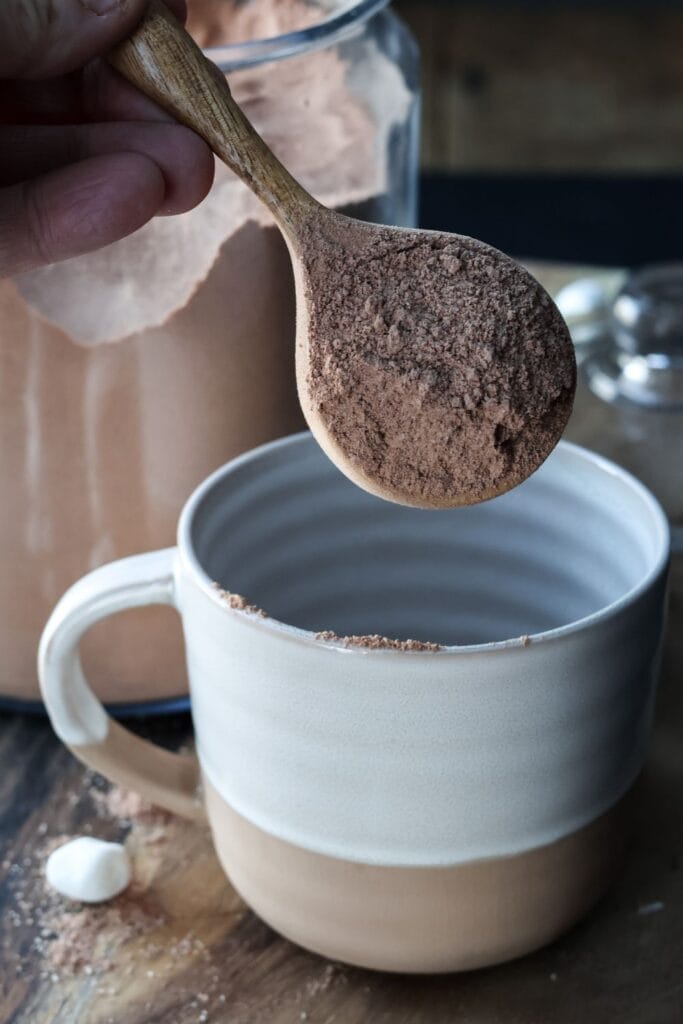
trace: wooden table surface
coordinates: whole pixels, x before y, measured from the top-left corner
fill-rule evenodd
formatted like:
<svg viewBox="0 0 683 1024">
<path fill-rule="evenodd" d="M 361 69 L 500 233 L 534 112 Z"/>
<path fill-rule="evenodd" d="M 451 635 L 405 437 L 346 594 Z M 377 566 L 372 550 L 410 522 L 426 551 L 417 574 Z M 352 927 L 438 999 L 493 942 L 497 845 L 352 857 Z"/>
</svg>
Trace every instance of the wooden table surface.
<svg viewBox="0 0 683 1024">
<path fill-rule="evenodd" d="M 206 830 L 141 806 L 80 766 L 55 738 L 45 720 L 14 714 L 0 715 L 0 1023 L 5 1024 L 190 1024 L 196 1022 L 231 1024 L 448 1024 L 680 1024 L 683 1020 L 683 616 L 683 562 L 674 565 L 669 628 L 651 754 L 637 793 L 633 847 L 624 872 L 615 875 L 614 887 L 589 918 L 554 945 L 514 963 L 469 974 L 415 978 L 367 972 L 331 963 L 299 949 L 275 934 L 243 905 L 218 866 Z M 46 853 L 63 838 L 83 833 L 126 840 L 135 867 L 132 891 L 98 910 L 71 905 L 47 893 L 42 877 Z M 192 731 L 188 715 L 144 722 L 143 733 L 173 749 L 188 741 Z"/>
</svg>

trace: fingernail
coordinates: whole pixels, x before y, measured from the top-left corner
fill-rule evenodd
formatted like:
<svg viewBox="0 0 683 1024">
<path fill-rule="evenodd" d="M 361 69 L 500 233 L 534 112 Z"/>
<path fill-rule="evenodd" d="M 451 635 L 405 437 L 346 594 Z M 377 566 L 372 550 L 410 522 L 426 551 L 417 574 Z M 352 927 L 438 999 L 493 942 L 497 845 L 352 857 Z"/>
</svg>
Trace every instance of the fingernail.
<svg viewBox="0 0 683 1024">
<path fill-rule="evenodd" d="M 103 15 L 109 13 L 113 10 L 124 5 L 124 0 L 80 0 L 81 5 L 87 10 L 97 15 Z"/>
</svg>

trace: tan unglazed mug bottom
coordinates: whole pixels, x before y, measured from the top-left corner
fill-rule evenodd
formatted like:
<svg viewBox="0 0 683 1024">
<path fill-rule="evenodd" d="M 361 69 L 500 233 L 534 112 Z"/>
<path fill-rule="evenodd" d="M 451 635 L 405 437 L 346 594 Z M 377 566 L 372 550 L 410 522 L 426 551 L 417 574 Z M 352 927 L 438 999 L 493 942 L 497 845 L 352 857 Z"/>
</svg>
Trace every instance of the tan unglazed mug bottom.
<svg viewBox="0 0 683 1024">
<path fill-rule="evenodd" d="M 431 973 L 473 969 L 513 959 L 551 942 L 584 916 L 603 895 L 622 860 L 628 832 L 630 793 L 594 822 L 550 844 L 513 856 L 492 858 L 449 867 L 390 867 L 355 862 L 311 852 L 267 833 L 233 810 L 204 776 L 205 801 L 217 853 L 225 872 L 244 900 L 279 933 L 311 951 L 348 963 L 385 971 Z"/>
</svg>

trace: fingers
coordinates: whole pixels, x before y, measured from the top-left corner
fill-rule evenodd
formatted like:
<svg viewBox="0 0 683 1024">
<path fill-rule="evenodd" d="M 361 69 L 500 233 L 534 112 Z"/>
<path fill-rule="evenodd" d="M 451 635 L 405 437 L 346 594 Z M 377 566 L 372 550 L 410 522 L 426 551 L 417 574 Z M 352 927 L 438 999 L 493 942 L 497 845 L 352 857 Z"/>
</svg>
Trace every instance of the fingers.
<svg viewBox="0 0 683 1024">
<path fill-rule="evenodd" d="M 132 30 L 144 11 L 148 0 L 1 0 L 0 5 L 0 77 L 8 78 L 17 77 L 38 78 L 61 74 L 82 66 L 90 59 L 105 52 Z M 182 14 L 184 7 L 168 3 Z"/>
<path fill-rule="evenodd" d="M 150 219 L 163 204 L 165 195 L 164 177 L 156 163 L 145 156 L 134 153 L 120 153 L 93 158 L 35 179 L 0 191 L 0 277 L 18 273 L 41 265 L 66 259 L 105 246 L 135 231 Z"/>
<path fill-rule="evenodd" d="M 138 229 L 157 213 L 179 213 L 197 204 L 207 193 L 213 177 L 213 158 L 204 143 L 189 130 L 170 123 L 164 113 L 115 74 L 104 62 L 92 59 L 105 52 L 134 27 L 148 0 L 0 0 L 0 77 L 31 79 L 62 75 L 55 83 L 8 83 L 3 99 L 4 121 L 25 109 L 33 121 L 43 113 L 52 122 L 96 118 L 126 118 L 127 122 L 29 127 L 10 125 L 0 132 L 0 149 L 3 155 L 0 181 L 7 186 L 0 191 L 0 277 L 85 253 L 109 244 Z M 167 0 L 168 5 L 184 20 L 185 0 Z"/>
<path fill-rule="evenodd" d="M 156 163 L 164 183 L 164 197 L 155 213 L 176 214 L 192 208 L 205 197 L 213 181 L 214 160 L 207 146 L 190 130 L 175 124 L 133 122 L 129 123 L 113 122 L 101 124 L 54 126 L 0 126 L 0 150 L 4 155 L 0 168 L 0 186 L 14 184 L 90 158 L 125 153 L 136 153 Z"/>
<path fill-rule="evenodd" d="M 174 121 L 173 117 L 165 111 L 128 81 L 102 59 L 95 59 L 83 68 L 81 83 L 81 107 L 85 121 L 107 120 Z"/>
<path fill-rule="evenodd" d="M 102 59 L 96 58 L 85 65 L 81 71 L 53 78 L 40 80 L 16 80 L 2 84 L 2 103 L 0 107 L 0 124 L 60 124 L 84 121 L 125 120 L 156 121 L 172 121 L 173 118 L 122 77 Z"/>
<path fill-rule="evenodd" d="M 81 108 L 85 120 L 117 120 L 174 121 L 173 117 L 129 82 L 103 59 L 95 59 L 83 68 L 81 83 Z"/>
</svg>

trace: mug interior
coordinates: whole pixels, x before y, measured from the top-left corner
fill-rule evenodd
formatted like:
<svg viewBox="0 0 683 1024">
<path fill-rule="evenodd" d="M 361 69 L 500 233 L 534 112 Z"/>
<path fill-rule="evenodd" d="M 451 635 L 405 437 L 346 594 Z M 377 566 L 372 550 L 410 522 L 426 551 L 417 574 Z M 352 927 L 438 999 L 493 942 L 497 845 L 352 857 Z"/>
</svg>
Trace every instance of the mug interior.
<svg viewBox="0 0 683 1024">
<path fill-rule="evenodd" d="M 383 501 L 359 489 L 337 470 L 307 433 L 264 446 L 233 461 L 202 485 L 188 503 L 181 520 L 180 543 L 189 545 L 204 576 L 262 608 L 271 618 L 310 631 L 331 630 L 340 635 L 371 634 L 457 646 L 495 642 L 545 632 L 583 620 L 626 596 L 662 566 L 667 550 L 667 525 L 658 503 L 633 477 L 594 454 L 563 441 L 534 475 L 513 491 L 477 506 L 443 511 L 412 509 Z"/>
</svg>

